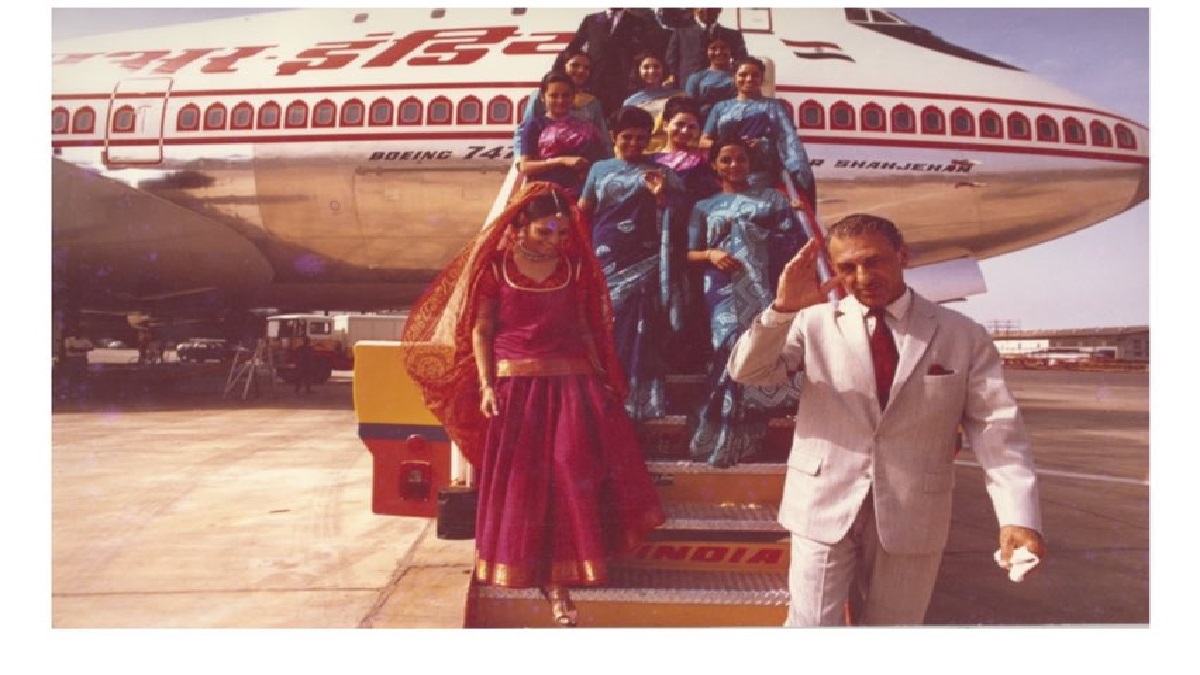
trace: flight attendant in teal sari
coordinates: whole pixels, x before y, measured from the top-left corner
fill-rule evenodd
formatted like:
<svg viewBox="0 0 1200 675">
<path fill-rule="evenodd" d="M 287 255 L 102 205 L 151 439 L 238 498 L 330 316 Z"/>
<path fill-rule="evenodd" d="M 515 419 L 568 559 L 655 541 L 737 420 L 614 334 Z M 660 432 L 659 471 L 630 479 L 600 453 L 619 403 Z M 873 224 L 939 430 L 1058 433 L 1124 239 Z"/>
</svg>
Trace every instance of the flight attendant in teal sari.
<svg viewBox="0 0 1200 675">
<path fill-rule="evenodd" d="M 665 386 L 666 364 L 663 351 L 672 330 L 680 329 L 679 275 L 682 271 L 686 250 L 685 222 L 679 212 L 686 201 L 683 185 L 674 171 L 656 163 L 645 151 L 654 123 L 650 114 L 638 107 L 626 106 L 615 112 L 609 122 L 614 144 L 615 158 L 594 163 L 586 179 L 579 202 L 580 209 L 592 219 L 592 245 L 606 277 L 613 305 L 615 350 L 631 386 L 625 406 L 634 421 L 664 416 L 667 409 Z"/>
<path fill-rule="evenodd" d="M 783 266 L 794 256 L 809 238 L 790 201 L 774 187 L 756 188 L 749 183 L 751 148 L 741 139 L 719 140 L 710 150 L 713 168 L 721 182 L 722 192 L 695 203 L 689 223 L 689 265 L 700 266 L 704 273 L 703 291 L 710 324 L 713 354 L 705 390 L 711 392 L 694 417 L 690 451 L 693 459 L 726 468 L 750 457 L 758 450 L 766 433 L 769 417 L 776 409 L 795 410 L 797 391 L 792 384 L 769 388 L 740 385 L 730 378 L 725 366 L 734 343 L 759 313 L 772 303 Z"/>
</svg>

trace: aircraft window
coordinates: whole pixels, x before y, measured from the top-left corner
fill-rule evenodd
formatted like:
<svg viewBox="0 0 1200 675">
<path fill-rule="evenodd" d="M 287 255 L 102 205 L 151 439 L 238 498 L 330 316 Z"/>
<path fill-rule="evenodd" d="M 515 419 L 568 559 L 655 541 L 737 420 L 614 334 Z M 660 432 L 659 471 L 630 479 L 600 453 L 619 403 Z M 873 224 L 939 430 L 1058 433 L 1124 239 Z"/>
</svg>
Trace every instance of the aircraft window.
<svg viewBox="0 0 1200 675">
<path fill-rule="evenodd" d="M 439 97 L 430 103 L 429 108 L 429 124 L 449 124 L 451 121 L 451 104 L 449 100 L 444 97 Z"/>
<path fill-rule="evenodd" d="M 806 129 L 823 129 L 825 126 L 825 114 L 824 107 L 819 103 L 813 100 L 809 100 L 802 103 L 799 110 L 799 127 Z"/>
<path fill-rule="evenodd" d="M 1137 145 L 1136 138 L 1130 128 L 1123 124 L 1118 123 L 1115 128 L 1115 133 L 1118 147 L 1129 149 L 1136 149 Z"/>
<path fill-rule="evenodd" d="M 915 117 L 911 108 L 905 105 L 898 105 L 893 108 L 892 113 L 892 126 L 893 132 L 900 133 L 915 133 Z"/>
<path fill-rule="evenodd" d="M 1084 144 L 1086 141 L 1084 128 L 1081 122 L 1074 118 L 1068 118 L 1063 122 L 1064 136 L 1066 142 L 1076 144 Z"/>
<path fill-rule="evenodd" d="M 235 106 L 231 114 L 231 128 L 236 129 L 250 129 L 253 123 L 253 109 L 251 105 L 243 102 Z"/>
<path fill-rule="evenodd" d="M 402 102 L 399 107 L 399 123 L 405 125 L 416 125 L 422 122 L 423 107 L 420 101 L 414 98 L 409 98 Z"/>
<path fill-rule="evenodd" d="M 438 19 L 444 18 L 445 14 L 445 9 L 438 8 L 431 11 L 431 18 Z"/>
<path fill-rule="evenodd" d="M 313 127 L 332 127 L 335 122 L 335 117 L 336 107 L 331 101 L 321 101 L 314 106 L 313 113 Z M 358 117 L 361 122 L 361 110 L 360 108 Z"/>
<path fill-rule="evenodd" d="M 376 126 L 386 125 L 390 126 L 393 122 L 394 116 L 394 108 L 392 102 L 387 99 L 380 99 L 373 102 L 370 109 L 370 124 Z"/>
<path fill-rule="evenodd" d="M 508 124 L 513 122 L 513 108 L 510 100 L 504 97 L 497 97 L 488 102 L 487 122 L 491 124 Z"/>
<path fill-rule="evenodd" d="M 1020 113 L 1011 113 L 1008 118 L 1008 133 L 1010 138 L 1017 140 L 1029 140 L 1031 137 L 1031 127 L 1028 118 L 1024 115 Z"/>
<path fill-rule="evenodd" d="M 831 125 L 832 129 L 850 130 L 854 129 L 856 125 L 855 112 L 854 108 L 849 104 L 843 101 L 839 101 L 832 106 L 830 111 Z"/>
<path fill-rule="evenodd" d="M 967 110 L 963 108 L 958 108 L 951 112 L 950 126 L 953 135 L 970 136 L 975 135 L 975 124 L 973 115 Z"/>
<path fill-rule="evenodd" d="M 1003 129 L 1000 117 L 998 113 L 989 110 L 981 114 L 980 119 L 981 135 L 984 137 L 995 138 L 999 138 L 1003 137 Z"/>
<path fill-rule="evenodd" d="M 1036 125 L 1037 133 L 1037 140 L 1046 142 L 1059 142 L 1059 130 L 1057 122 L 1050 115 L 1040 115 L 1037 119 Z"/>
<path fill-rule="evenodd" d="M 865 9 L 857 8 L 845 8 L 844 14 L 848 21 L 861 23 L 865 23 L 869 21 L 869 17 L 867 12 Z"/>
<path fill-rule="evenodd" d="M 286 113 L 286 126 L 289 128 L 299 128 L 307 125 L 308 113 L 308 107 L 303 101 L 296 101 L 288 105 Z"/>
<path fill-rule="evenodd" d="M 84 107 L 75 113 L 72 130 L 73 133 L 90 133 L 94 130 L 95 120 L 95 112 L 89 107 Z"/>
<path fill-rule="evenodd" d="M 123 106 L 117 110 L 113 117 L 112 128 L 113 132 L 128 133 L 133 131 L 136 119 L 136 115 L 132 107 L 128 106 Z"/>
<path fill-rule="evenodd" d="M 277 129 L 280 125 L 280 107 L 277 103 L 269 102 L 260 108 L 259 113 L 258 124 L 259 128 L 272 128 Z"/>
<path fill-rule="evenodd" d="M 193 131 L 199 129 L 200 115 L 199 107 L 193 104 L 188 104 L 179 111 L 176 125 L 178 130 L 185 131 Z"/>
<path fill-rule="evenodd" d="M 795 110 L 792 104 L 788 100 L 780 98 L 778 99 L 783 106 L 785 110 L 786 115 L 789 120 L 795 119 Z"/>
<path fill-rule="evenodd" d="M 923 134 L 937 134 L 944 135 L 946 132 L 944 113 L 938 108 L 930 106 L 925 108 L 922 112 L 921 117 L 921 130 Z"/>
<path fill-rule="evenodd" d="M 52 133 L 64 133 L 68 130 L 69 122 L 69 114 L 66 108 L 59 107 L 52 110 Z"/>
<path fill-rule="evenodd" d="M 1093 146 L 1101 146 L 1110 147 L 1113 145 L 1111 132 L 1106 125 L 1099 121 L 1093 121 L 1090 126 Z"/>
<path fill-rule="evenodd" d="M 886 131 L 886 116 L 882 107 L 877 104 L 871 103 L 864 106 L 862 111 L 863 129 L 871 131 Z"/>
<path fill-rule="evenodd" d="M 469 97 L 459 103 L 458 110 L 459 123 L 472 124 L 478 124 L 482 122 L 482 104 L 477 98 Z"/>
<path fill-rule="evenodd" d="M 525 96 L 520 99 L 517 104 L 516 110 L 521 111 L 526 110 L 529 100 L 529 96 Z"/>
<path fill-rule="evenodd" d="M 224 106 L 220 104 L 211 104 L 205 112 L 204 127 L 206 130 L 215 129 L 225 129 L 226 111 Z"/>
</svg>

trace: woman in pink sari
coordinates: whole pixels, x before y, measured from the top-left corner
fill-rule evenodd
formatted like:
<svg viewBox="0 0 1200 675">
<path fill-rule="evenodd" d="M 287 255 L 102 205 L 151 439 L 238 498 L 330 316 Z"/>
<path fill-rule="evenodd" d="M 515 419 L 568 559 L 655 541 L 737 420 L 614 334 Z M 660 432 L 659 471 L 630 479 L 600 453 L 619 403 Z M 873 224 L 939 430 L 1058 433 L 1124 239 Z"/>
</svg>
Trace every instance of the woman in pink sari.
<svg viewBox="0 0 1200 675">
<path fill-rule="evenodd" d="M 608 581 L 607 558 L 631 549 L 665 519 L 631 421 L 624 410 L 625 382 L 612 345 L 612 314 L 605 278 L 592 252 L 585 221 L 563 188 L 543 181 L 528 184 L 493 223 L 450 264 L 411 311 L 403 340 L 446 345 L 447 349 L 414 350 L 405 367 L 422 388 L 427 404 L 478 472 L 475 580 L 500 586 L 541 588 L 559 625 L 574 626 L 578 617 L 567 587 L 602 585 Z"/>
</svg>

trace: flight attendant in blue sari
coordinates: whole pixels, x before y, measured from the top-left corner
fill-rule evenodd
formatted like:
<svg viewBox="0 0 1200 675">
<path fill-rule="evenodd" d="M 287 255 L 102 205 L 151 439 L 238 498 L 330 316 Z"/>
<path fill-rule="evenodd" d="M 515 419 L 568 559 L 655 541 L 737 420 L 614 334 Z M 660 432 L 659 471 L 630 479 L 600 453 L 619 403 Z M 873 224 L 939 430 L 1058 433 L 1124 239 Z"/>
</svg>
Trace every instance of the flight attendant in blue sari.
<svg viewBox="0 0 1200 675">
<path fill-rule="evenodd" d="M 739 385 L 729 377 L 726 366 L 733 345 L 758 314 L 771 304 L 782 268 L 809 238 L 790 201 L 773 187 L 755 188 L 749 182 L 751 149 L 740 139 L 719 140 L 710 150 L 713 168 L 721 181 L 723 191 L 694 205 L 688 228 L 689 243 L 688 262 L 703 268 L 705 304 L 708 310 L 713 354 L 705 391 L 712 392 L 694 417 L 690 449 L 693 459 L 718 467 L 729 467 L 753 455 L 761 445 L 771 413 L 777 409 L 794 410 L 798 390 L 791 384 L 768 388 Z"/>
<path fill-rule="evenodd" d="M 664 346 L 672 331 L 680 328 L 679 284 L 676 277 L 682 270 L 686 248 L 685 224 L 678 212 L 685 199 L 682 183 L 674 172 L 656 163 L 644 152 L 654 123 L 650 114 L 640 108 L 626 105 L 614 113 L 609 122 L 614 142 L 615 158 L 594 163 L 583 186 L 579 207 L 592 220 L 592 243 L 608 283 L 614 314 L 614 339 L 619 360 L 629 380 L 630 393 L 625 406 L 634 421 L 666 415 Z"/>
<path fill-rule="evenodd" d="M 712 108 L 717 102 L 737 97 L 737 89 L 733 81 L 731 48 L 722 38 L 712 37 L 705 48 L 710 67 L 690 74 L 684 84 L 685 93 L 698 102 L 700 108 L 699 115 L 701 126 L 705 123 Z"/>
<path fill-rule="evenodd" d="M 749 56 L 735 63 L 734 80 L 738 93 L 735 98 L 716 102 L 708 116 L 703 130 L 702 145 L 708 145 L 725 138 L 739 138 L 745 141 L 751 150 L 751 172 L 749 178 L 750 185 L 756 188 L 779 185 L 781 179 L 780 172 L 786 170 L 796 185 L 797 190 L 810 207 L 815 205 L 815 183 L 807 154 L 788 112 L 781 100 L 764 96 L 762 89 L 765 66 L 761 60 Z"/>
</svg>

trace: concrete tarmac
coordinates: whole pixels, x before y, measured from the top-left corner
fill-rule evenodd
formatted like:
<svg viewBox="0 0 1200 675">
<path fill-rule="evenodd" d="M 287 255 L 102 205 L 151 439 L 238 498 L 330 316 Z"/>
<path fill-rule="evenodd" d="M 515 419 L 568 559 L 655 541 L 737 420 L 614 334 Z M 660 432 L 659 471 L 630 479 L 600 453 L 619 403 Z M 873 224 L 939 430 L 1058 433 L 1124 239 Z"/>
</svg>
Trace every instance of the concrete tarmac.
<svg viewBox="0 0 1200 675">
<path fill-rule="evenodd" d="M 53 627 L 428 628 L 461 626 L 473 541 L 441 541 L 431 520 L 374 515 L 370 508 L 372 458 L 357 436 L 350 382 L 343 376 L 300 396 L 284 385 L 264 386 L 243 400 L 238 392 L 222 397 L 227 372 L 216 366 L 189 370 L 166 386 L 138 384 L 136 376 L 95 370 L 90 394 L 80 400 L 55 400 L 52 417 L 52 545 L 51 622 Z M 1013 371 L 1008 374 L 1034 441 L 1050 555 L 1036 575 L 1014 584 L 991 560 L 997 529 L 980 472 L 967 451 L 959 462 L 952 532 L 926 623 L 934 625 L 1145 625 L 1149 623 L 1149 376 L 1142 374 Z"/>
</svg>

